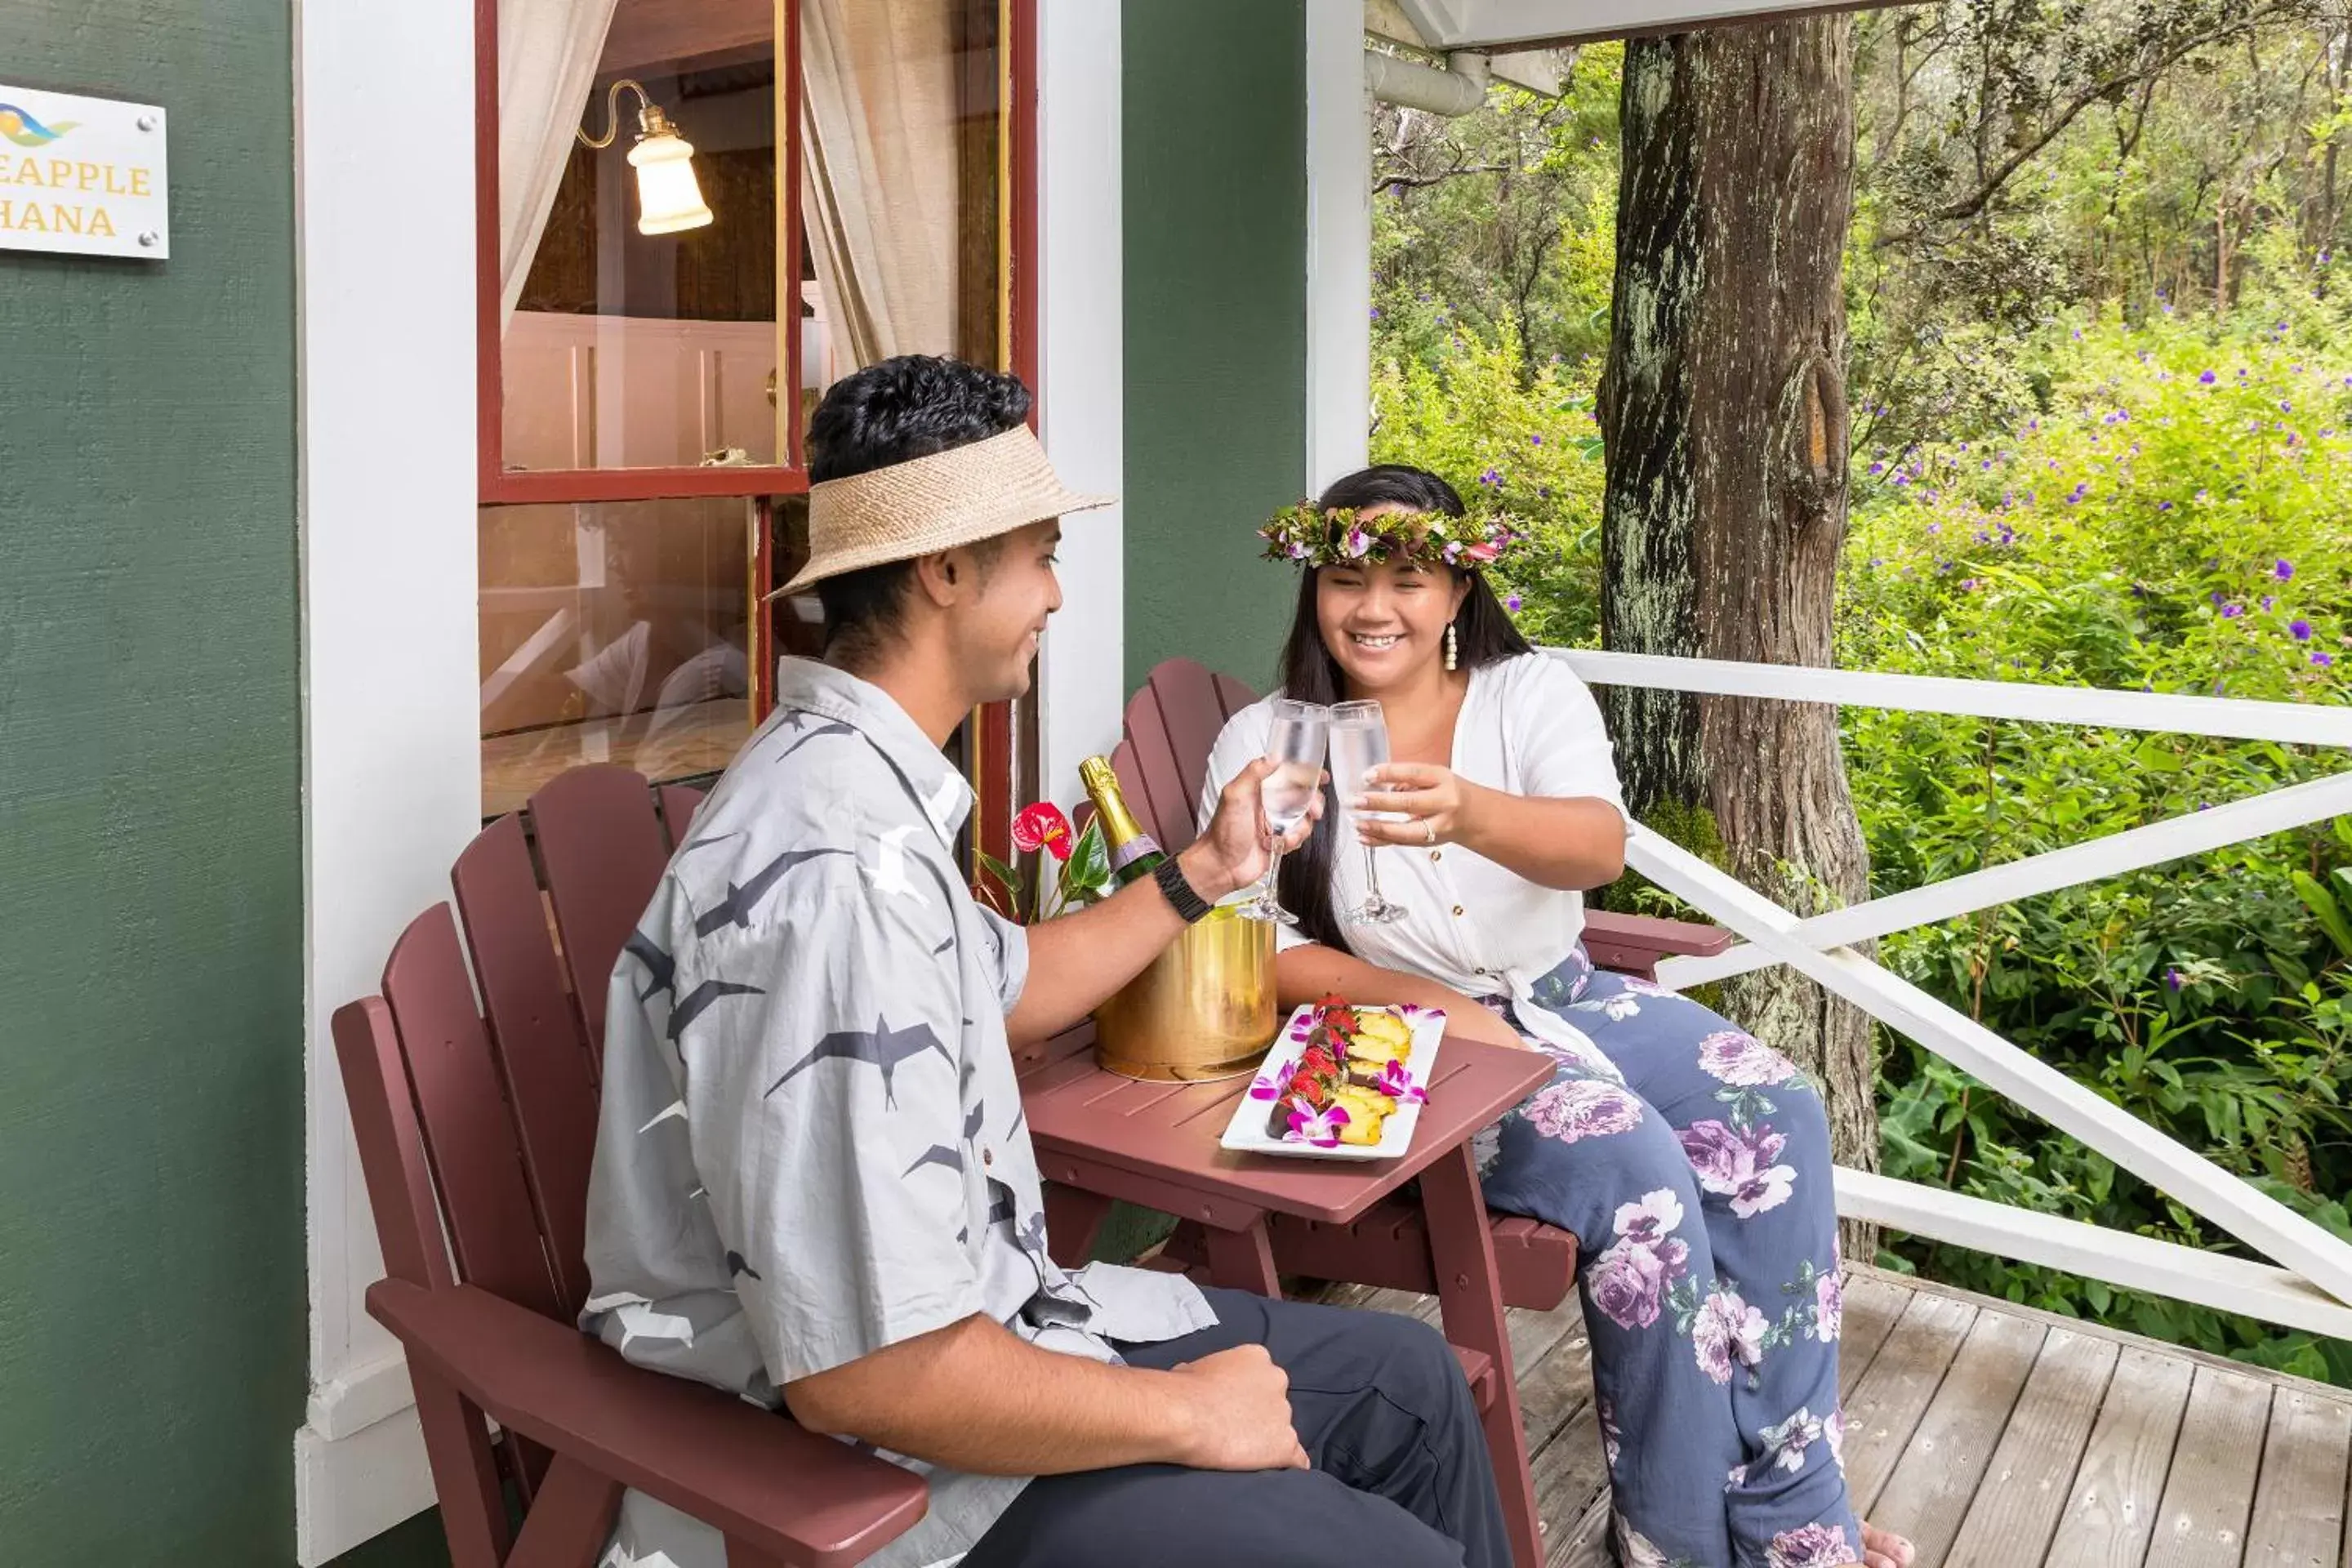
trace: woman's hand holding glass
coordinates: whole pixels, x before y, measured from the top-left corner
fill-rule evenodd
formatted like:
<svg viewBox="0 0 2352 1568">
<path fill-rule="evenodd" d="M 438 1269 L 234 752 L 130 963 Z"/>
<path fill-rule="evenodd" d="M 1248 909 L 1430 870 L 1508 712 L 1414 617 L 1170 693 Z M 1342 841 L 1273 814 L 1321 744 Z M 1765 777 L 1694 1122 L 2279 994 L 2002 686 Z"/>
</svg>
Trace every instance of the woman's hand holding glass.
<svg viewBox="0 0 2352 1568">
<path fill-rule="evenodd" d="M 1369 795 L 1360 794 L 1346 802 L 1360 838 L 1365 845 L 1423 847 L 1461 841 L 1477 787 L 1463 780 L 1449 768 L 1425 763 L 1384 763 L 1370 770 L 1365 780 L 1368 789 L 1380 792 L 1376 816 Z"/>
</svg>

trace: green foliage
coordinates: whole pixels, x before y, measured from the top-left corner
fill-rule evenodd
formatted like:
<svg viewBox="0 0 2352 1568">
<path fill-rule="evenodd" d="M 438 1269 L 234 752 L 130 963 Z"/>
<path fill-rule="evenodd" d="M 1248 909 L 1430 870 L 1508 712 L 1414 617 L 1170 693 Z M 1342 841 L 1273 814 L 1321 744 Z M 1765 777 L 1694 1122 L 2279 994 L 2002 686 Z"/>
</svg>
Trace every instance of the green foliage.
<svg viewBox="0 0 2352 1568">
<path fill-rule="evenodd" d="M 2352 696 L 2352 315 L 2336 259 L 2343 228 L 2336 160 L 2352 112 L 2341 8 L 2235 0 L 2150 0 L 2130 6 L 1952 0 L 1856 17 L 1856 214 L 1847 249 L 1855 485 L 1837 633 L 1841 664 L 1897 672 L 2324 703 Z M 1885 939 L 1882 961 L 2084 1084 L 2351 1239 L 2352 1117 L 2339 1082 L 2352 1059 L 2352 823 L 2339 821 Z M 1536 521 L 1543 547 L 1511 586 L 1522 627 L 1542 643 L 1597 645 L 1602 468 L 1593 413 L 1613 276 L 1618 50 L 1585 49 L 1559 103 L 1498 89 L 1486 110 L 1450 122 L 1388 114 L 1377 136 L 1374 391 L 1376 457 L 1430 467 Z M 1878 893 L 1915 887 L 2337 770 L 2342 759 L 2275 745 L 1850 710 L 1843 740 Z M 1906 1040 L 1888 1040 L 1881 1073 L 1884 1165 L 1894 1175 L 2198 1247 L 2239 1250 L 2221 1232 Z M 1966 1251 L 1895 1237 L 1882 1261 L 2001 1297 L 2352 1385 L 2352 1347 Z M 1710 858 L 1711 824 L 1652 824 Z"/>
<path fill-rule="evenodd" d="M 2338 311 L 2308 299 L 2190 321 L 2161 311 L 2133 328 L 2111 315 L 2063 321 L 2011 352 L 2011 369 L 2046 388 L 2041 413 L 1864 457 L 1839 614 L 1842 663 L 1906 673 L 2333 703 L 2346 701 L 2352 586 L 2352 359 L 2335 353 Z M 1882 960 L 2099 1093 L 2347 1235 L 2338 1194 L 2352 1186 L 2352 1124 L 2336 1083 L 2347 1049 L 2352 823 L 2287 834 L 1886 939 Z M 2274 745 L 1850 710 L 1843 721 L 1850 774 L 1881 891 L 1913 887 L 2324 773 L 2342 762 Z M 2192 1245 L 2232 1245 L 2213 1227 L 1906 1041 L 1893 1040 L 1883 1068 L 1885 1161 L 1891 1174 Z M 2352 1349 L 1950 1248 L 1897 1241 L 1901 1254 L 1940 1279 L 2059 1311 L 2082 1312 L 2274 1366 L 2352 1381 Z"/>
<path fill-rule="evenodd" d="M 1390 352 L 1375 365 L 1372 395 L 1374 459 L 1419 465 L 1451 479 L 1473 506 L 1498 505 L 1529 525 L 1530 543 L 1523 557 L 1498 583 L 1526 635 L 1540 643 L 1588 647 L 1599 644 L 1600 521 L 1604 470 L 1592 406 L 1594 362 L 1543 363 L 1526 374 L 1520 337 L 1508 323 L 1490 339 L 1466 327 L 1433 363 L 1383 343 Z"/>
<path fill-rule="evenodd" d="M 1483 111 L 1452 121 L 1381 106 L 1374 122 L 1375 315 L 1384 347 L 1407 358 L 1435 363 L 1459 333 L 1495 342 L 1509 329 L 1530 374 L 1536 365 L 1596 358 L 1606 350 L 1613 258 L 1618 146 L 1618 85 L 1623 46 L 1605 43 L 1577 51 L 1558 100 L 1498 86 Z"/>
</svg>

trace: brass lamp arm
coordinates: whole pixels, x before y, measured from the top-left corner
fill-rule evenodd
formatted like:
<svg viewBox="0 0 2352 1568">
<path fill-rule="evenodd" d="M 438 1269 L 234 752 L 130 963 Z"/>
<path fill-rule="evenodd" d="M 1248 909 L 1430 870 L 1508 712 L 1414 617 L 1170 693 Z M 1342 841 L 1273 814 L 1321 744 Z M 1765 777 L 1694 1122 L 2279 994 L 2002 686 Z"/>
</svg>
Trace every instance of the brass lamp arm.
<svg viewBox="0 0 2352 1568">
<path fill-rule="evenodd" d="M 620 79 L 612 83 L 608 92 L 608 128 L 601 139 L 591 137 L 583 128 L 575 128 L 575 134 L 581 142 L 593 149 L 601 150 L 610 147 L 617 138 L 619 128 L 619 98 L 624 89 L 634 91 L 639 100 L 640 136 L 655 134 L 667 128 L 663 115 L 640 83 L 631 79 Z"/>
</svg>

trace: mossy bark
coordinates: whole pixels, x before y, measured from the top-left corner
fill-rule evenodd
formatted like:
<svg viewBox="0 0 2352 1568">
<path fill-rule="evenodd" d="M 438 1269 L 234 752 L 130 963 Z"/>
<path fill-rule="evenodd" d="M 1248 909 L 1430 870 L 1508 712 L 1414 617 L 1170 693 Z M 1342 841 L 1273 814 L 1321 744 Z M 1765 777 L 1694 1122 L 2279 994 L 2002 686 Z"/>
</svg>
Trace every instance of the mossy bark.
<svg viewBox="0 0 2352 1568">
<path fill-rule="evenodd" d="M 1602 642 L 1611 649 L 1764 663 L 1831 663 L 1835 576 L 1846 526 L 1848 431 L 1843 250 L 1853 198 L 1851 21 L 1837 15 L 1629 42 L 1622 86 L 1623 155 L 1612 350 L 1600 409 L 1609 461 L 1603 529 Z M 1710 825 L 1727 870 L 1802 915 L 1864 896 L 1868 863 L 1845 776 L 1833 709 L 1819 706 L 1613 689 L 1604 694 L 1634 814 L 1684 841 L 1693 822 Z M 1725 1011 L 1804 1065 L 1825 1087 L 1838 1160 L 1869 1169 L 1878 1163 L 1870 1020 L 1782 968 L 1725 983 Z"/>
</svg>

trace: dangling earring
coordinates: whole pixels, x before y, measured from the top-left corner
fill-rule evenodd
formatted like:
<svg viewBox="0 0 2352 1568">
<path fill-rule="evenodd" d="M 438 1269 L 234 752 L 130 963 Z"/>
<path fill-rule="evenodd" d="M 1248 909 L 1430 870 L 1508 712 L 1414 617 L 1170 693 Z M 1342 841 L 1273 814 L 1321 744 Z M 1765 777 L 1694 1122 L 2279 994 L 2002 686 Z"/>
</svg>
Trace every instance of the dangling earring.
<svg viewBox="0 0 2352 1568">
<path fill-rule="evenodd" d="M 1458 668 L 1458 642 L 1456 626 L 1450 621 L 1445 632 L 1444 665 L 1444 669 L 1451 672 Z"/>
</svg>

